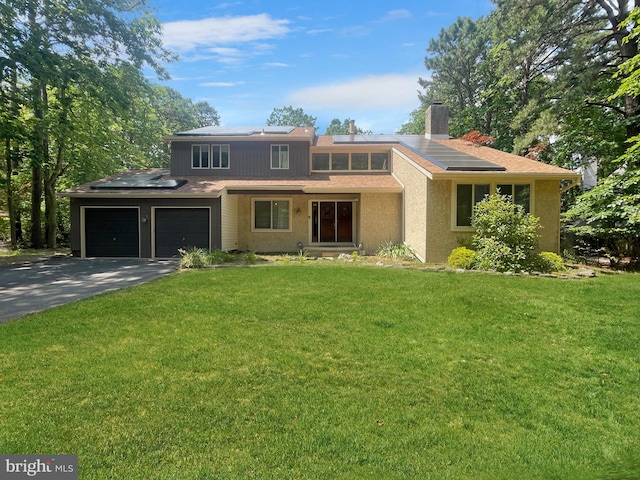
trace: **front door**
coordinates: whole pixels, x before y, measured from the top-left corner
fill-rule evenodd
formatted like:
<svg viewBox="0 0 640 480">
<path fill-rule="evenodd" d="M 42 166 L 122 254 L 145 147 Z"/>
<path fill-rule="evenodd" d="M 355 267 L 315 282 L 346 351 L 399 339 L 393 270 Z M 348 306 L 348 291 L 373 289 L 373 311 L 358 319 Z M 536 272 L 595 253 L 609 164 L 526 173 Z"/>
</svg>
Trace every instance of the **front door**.
<svg viewBox="0 0 640 480">
<path fill-rule="evenodd" d="M 312 202 L 313 222 L 313 230 L 312 241 L 315 243 L 353 243 L 353 203 L 350 201 L 326 201 L 324 202 Z"/>
</svg>

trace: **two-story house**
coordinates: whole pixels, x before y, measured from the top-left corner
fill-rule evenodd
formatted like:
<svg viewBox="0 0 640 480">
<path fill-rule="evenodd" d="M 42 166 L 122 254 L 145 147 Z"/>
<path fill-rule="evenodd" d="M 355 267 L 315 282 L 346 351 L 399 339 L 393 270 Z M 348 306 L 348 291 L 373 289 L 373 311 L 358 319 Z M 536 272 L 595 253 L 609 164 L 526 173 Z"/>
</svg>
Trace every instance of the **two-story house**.
<svg viewBox="0 0 640 480">
<path fill-rule="evenodd" d="M 443 262 L 463 237 L 472 235 L 471 216 L 474 204 L 495 191 L 507 195 L 541 220 L 540 249 L 557 252 L 559 248 L 561 191 L 579 181 L 580 175 L 557 167 L 449 137 L 447 106 L 435 105 L 428 110 L 425 135 L 318 135 L 312 127 L 207 127 L 179 133 L 167 138 L 171 146 L 171 170 L 130 171 L 61 192 L 71 198 L 72 254 L 89 258 L 95 256 L 172 257 L 183 247 L 264 252 L 296 252 L 301 249 L 353 249 L 360 246 L 371 254 L 385 241 L 408 243 L 423 262 Z"/>
</svg>

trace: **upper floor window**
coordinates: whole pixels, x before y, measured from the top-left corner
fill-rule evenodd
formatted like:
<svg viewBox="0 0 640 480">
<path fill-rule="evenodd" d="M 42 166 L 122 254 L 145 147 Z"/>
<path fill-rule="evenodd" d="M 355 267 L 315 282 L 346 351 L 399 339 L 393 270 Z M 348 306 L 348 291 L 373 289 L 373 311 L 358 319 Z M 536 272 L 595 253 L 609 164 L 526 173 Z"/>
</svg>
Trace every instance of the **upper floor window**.
<svg viewBox="0 0 640 480">
<path fill-rule="evenodd" d="M 389 167 L 389 152 L 361 153 L 337 153 L 314 153 L 312 156 L 312 171 L 388 171 Z"/>
<path fill-rule="evenodd" d="M 271 169 L 289 169 L 289 145 L 271 145 Z"/>
<path fill-rule="evenodd" d="M 212 145 L 212 168 L 217 169 L 229 169 L 229 161 L 230 145 Z"/>
<path fill-rule="evenodd" d="M 192 168 L 197 169 L 201 169 L 210 168 L 209 151 L 209 145 L 192 145 Z"/>
</svg>

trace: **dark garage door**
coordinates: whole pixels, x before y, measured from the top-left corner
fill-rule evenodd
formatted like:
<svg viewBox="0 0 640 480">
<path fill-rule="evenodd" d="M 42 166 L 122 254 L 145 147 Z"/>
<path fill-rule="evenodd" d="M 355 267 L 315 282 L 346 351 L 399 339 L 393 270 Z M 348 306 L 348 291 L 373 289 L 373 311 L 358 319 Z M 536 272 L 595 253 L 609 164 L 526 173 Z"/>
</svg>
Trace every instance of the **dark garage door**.
<svg viewBox="0 0 640 480">
<path fill-rule="evenodd" d="M 138 209 L 134 208 L 86 208 L 84 212 L 85 224 L 85 255 L 91 257 L 139 257 L 139 232 Z"/>
<path fill-rule="evenodd" d="M 210 212 L 208 208 L 155 208 L 155 257 L 177 257 L 179 248 L 195 247 L 209 249 L 210 230 L 209 223 Z"/>
</svg>

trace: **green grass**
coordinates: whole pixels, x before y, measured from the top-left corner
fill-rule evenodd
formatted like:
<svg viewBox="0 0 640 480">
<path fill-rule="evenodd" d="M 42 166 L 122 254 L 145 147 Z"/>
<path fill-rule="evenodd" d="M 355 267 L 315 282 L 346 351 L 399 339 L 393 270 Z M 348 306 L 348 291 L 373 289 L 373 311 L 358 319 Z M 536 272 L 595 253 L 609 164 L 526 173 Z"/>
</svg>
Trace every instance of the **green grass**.
<svg viewBox="0 0 640 480">
<path fill-rule="evenodd" d="M 578 280 L 429 272 L 389 268 L 307 264 L 187 271 L 149 284 L 83 301 L 0 326 L 0 453 L 78 453 L 81 479 L 332 478 L 431 479 L 628 479 L 640 477 L 640 276 L 628 274 Z"/>
</svg>

